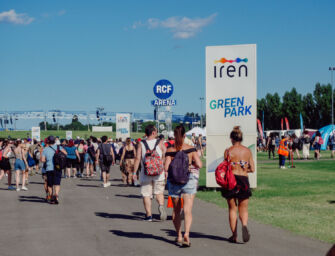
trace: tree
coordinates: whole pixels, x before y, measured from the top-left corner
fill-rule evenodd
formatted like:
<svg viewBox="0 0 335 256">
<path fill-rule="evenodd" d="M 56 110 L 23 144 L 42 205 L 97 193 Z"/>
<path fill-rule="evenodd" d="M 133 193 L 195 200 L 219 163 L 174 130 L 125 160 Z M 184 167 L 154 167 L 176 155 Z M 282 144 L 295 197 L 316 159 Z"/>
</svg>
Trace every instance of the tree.
<svg viewBox="0 0 335 256">
<path fill-rule="evenodd" d="M 317 122 L 319 119 L 318 126 L 318 127 L 322 127 L 331 123 L 331 86 L 330 84 L 326 85 L 320 85 L 320 83 L 316 83 L 315 89 L 313 93 L 316 106 L 316 108 L 318 111 L 318 117 Z"/>
<path fill-rule="evenodd" d="M 288 118 L 290 125 L 290 129 L 296 129 L 300 128 L 300 113 L 302 112 L 303 108 L 302 102 L 302 98 L 301 94 L 297 93 L 296 89 L 293 87 L 290 92 L 286 92 L 283 97 L 282 111 L 283 115 L 284 116 Z"/>
</svg>

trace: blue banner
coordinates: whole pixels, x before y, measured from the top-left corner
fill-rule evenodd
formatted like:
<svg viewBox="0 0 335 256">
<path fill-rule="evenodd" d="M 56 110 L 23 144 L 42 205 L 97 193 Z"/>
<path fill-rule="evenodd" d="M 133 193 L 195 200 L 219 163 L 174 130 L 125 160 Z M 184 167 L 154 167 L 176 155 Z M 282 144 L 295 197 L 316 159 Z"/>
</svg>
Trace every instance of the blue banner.
<svg viewBox="0 0 335 256">
<path fill-rule="evenodd" d="M 302 114 L 300 112 L 300 121 L 301 131 L 303 132 L 304 129 L 303 122 Z"/>
</svg>

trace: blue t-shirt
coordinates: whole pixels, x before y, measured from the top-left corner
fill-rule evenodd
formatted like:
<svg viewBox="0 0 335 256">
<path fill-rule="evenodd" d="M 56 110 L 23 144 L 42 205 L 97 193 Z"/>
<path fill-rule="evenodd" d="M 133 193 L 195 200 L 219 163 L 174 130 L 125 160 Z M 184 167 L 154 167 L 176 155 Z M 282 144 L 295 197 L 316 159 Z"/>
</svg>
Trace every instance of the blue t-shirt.
<svg viewBox="0 0 335 256">
<path fill-rule="evenodd" d="M 72 159 L 76 159 L 76 152 L 75 152 L 77 148 L 74 146 L 72 147 L 65 147 L 65 149 L 67 153 L 67 158 Z"/>
<path fill-rule="evenodd" d="M 46 158 L 45 169 L 47 172 L 50 171 L 54 171 L 53 157 L 57 149 L 57 145 L 54 144 L 54 145 L 47 147 L 43 150 L 42 155 L 43 156 Z M 64 149 L 61 147 L 60 145 L 60 149 Z"/>
</svg>

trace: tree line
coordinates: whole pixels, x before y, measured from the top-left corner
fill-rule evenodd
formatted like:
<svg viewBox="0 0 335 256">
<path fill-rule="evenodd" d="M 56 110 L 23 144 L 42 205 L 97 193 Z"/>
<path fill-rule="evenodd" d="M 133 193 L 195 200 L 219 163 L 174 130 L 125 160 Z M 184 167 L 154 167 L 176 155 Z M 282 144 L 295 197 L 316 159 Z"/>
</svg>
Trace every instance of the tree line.
<svg viewBox="0 0 335 256">
<path fill-rule="evenodd" d="M 257 118 L 262 121 L 264 112 L 264 130 L 277 130 L 281 129 L 281 119 L 287 117 L 289 123 L 290 129 L 300 129 L 300 113 L 302 114 L 304 127 L 307 128 L 318 129 L 324 126 L 331 124 L 331 84 L 323 85 L 317 83 L 313 92 L 302 95 L 297 92 L 296 88 L 292 87 L 291 91 L 286 92 L 281 99 L 277 92 L 273 94 L 268 93 L 264 98 L 257 100 Z M 285 120 L 284 123 L 284 128 L 285 127 Z"/>
</svg>

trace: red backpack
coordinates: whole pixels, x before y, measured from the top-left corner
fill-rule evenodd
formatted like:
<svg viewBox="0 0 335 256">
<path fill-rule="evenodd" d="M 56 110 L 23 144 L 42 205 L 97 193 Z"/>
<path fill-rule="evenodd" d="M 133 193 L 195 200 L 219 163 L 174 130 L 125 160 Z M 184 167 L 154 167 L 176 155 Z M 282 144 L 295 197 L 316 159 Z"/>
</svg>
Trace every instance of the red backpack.
<svg viewBox="0 0 335 256">
<path fill-rule="evenodd" d="M 324 142 L 322 137 L 320 135 L 319 137 L 318 144 L 323 145 Z"/>
<path fill-rule="evenodd" d="M 157 152 L 156 149 L 160 141 L 158 139 L 153 149 L 154 150 L 150 150 L 146 140 L 144 140 L 142 141 L 145 147 L 146 151 L 144 163 L 144 174 L 148 176 L 156 176 L 162 174 L 164 170 L 163 161 L 162 159 Z"/>
<path fill-rule="evenodd" d="M 228 150 L 228 155 L 226 159 L 221 163 L 219 165 L 216 169 L 215 172 L 216 181 L 218 185 L 227 190 L 231 190 L 235 188 L 237 183 L 234 175 L 232 171 L 232 169 L 230 159 L 229 152 Z"/>
<path fill-rule="evenodd" d="M 5 150 L 0 150 L 0 161 L 2 161 L 3 157 L 3 151 Z"/>
</svg>

